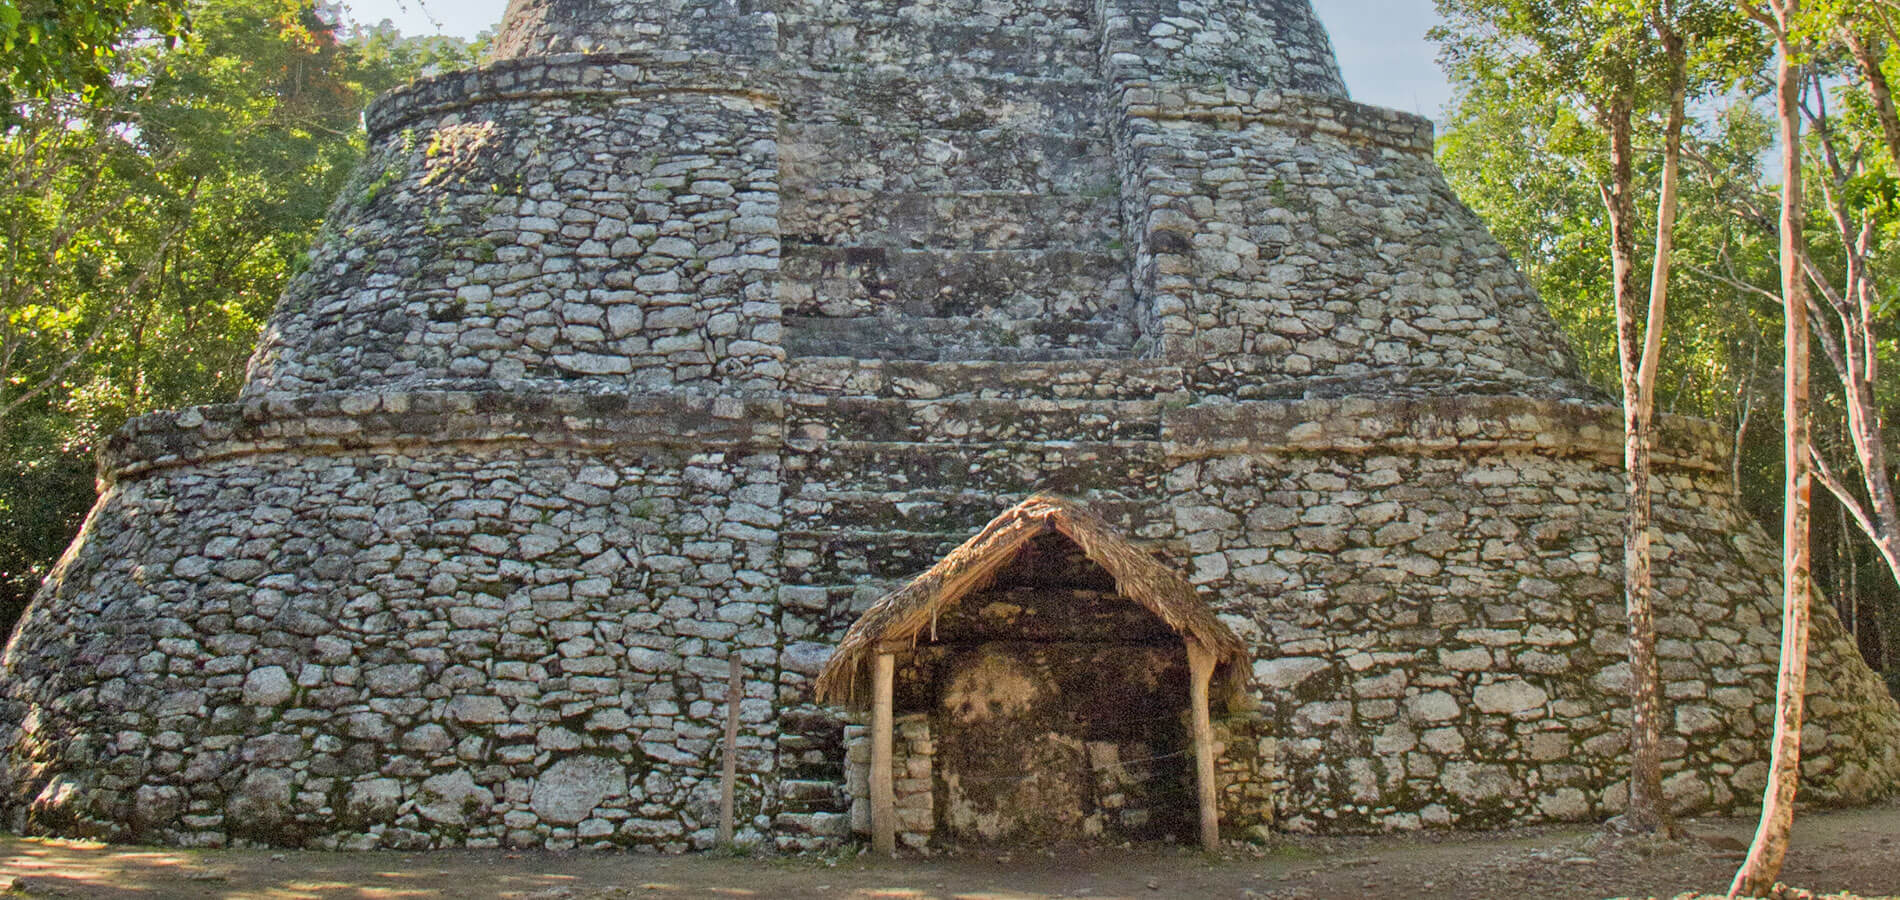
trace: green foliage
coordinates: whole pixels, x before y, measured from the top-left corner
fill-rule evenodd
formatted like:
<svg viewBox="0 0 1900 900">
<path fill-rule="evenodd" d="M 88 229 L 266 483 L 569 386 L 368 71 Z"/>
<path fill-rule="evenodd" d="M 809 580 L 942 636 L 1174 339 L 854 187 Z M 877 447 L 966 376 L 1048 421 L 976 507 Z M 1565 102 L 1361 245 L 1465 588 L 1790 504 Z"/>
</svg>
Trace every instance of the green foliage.
<svg viewBox="0 0 1900 900">
<path fill-rule="evenodd" d="M 387 27 L 337 33 L 313 0 L 195 0 L 181 7 L 193 26 L 187 41 L 149 41 L 140 20 L 126 20 L 104 84 L 81 90 L 48 80 L 41 97 L 15 104 L 15 119 L 0 138 L 0 305 L 0 440 L 8 452 L 0 481 L 0 629 L 4 627 L 71 535 L 91 500 L 90 450 L 128 418 L 156 410 L 230 399 L 239 387 L 255 337 L 289 278 L 300 270 L 326 212 L 367 149 L 359 114 L 371 98 L 426 71 L 471 65 L 474 51 L 464 42 L 444 38 L 406 39 Z"/>
<path fill-rule="evenodd" d="M 1654 110 L 1667 100 L 1666 58 L 1656 34 L 1664 29 L 1682 38 L 1689 52 L 1689 82 L 1691 98 L 1720 92 L 1727 84 L 1759 69 L 1765 57 L 1762 40 L 1731 0 L 1437 0 L 1436 6 L 1447 23 L 1432 32 L 1443 48 L 1443 61 L 1456 77 L 1508 83 L 1516 94 L 1562 98 L 1593 113 L 1603 113 L 1614 103 L 1625 103 L 1635 110 Z"/>
<path fill-rule="evenodd" d="M 1626 45 L 1625 34 L 1645 6 L 1653 16 L 1659 4 L 1591 2 L 1575 6 L 1531 0 L 1440 0 L 1449 24 L 1439 33 L 1458 93 L 1440 142 L 1440 159 L 1454 186 L 1521 264 L 1569 335 L 1591 380 L 1614 396 L 1618 377 L 1607 216 L 1600 192 L 1609 179 L 1601 94 L 1626 90 L 1636 128 L 1636 205 L 1654 209 L 1661 162 L 1660 101 L 1645 56 Z M 1675 252 L 1676 266 L 1658 388 L 1661 411 L 1710 419 L 1740 431 L 1736 481 L 1746 509 L 1774 531 L 1781 515 L 1779 266 L 1775 217 L 1779 188 L 1768 173 L 1779 148 L 1766 110 L 1773 66 L 1757 28 L 1735 18 L 1732 9 L 1681 3 L 1676 9 L 1705 17 L 1682 27 L 1711 39 L 1692 41 L 1691 112 Z M 1848 3 L 1800 22 L 1813 74 L 1808 110 L 1829 116 L 1853 159 L 1832 159 L 1818 144 L 1808 147 L 1810 219 L 1807 234 L 1822 279 L 1838 284 L 1846 254 L 1828 204 L 1877 224 L 1873 242 L 1883 299 L 1900 283 L 1900 263 L 1883 250 L 1900 238 L 1900 187 L 1871 96 L 1831 36 L 1844 15 L 1861 8 Z M 1840 523 L 1831 497 L 1816 494 L 1817 583 L 1838 597 L 1853 590 L 1893 639 L 1862 642 L 1872 659 L 1900 674 L 1900 589 L 1858 532 Z M 1817 432 L 1824 448 L 1845 446 L 1840 388 L 1818 364 L 1814 385 Z M 1880 318 L 1877 344 L 1886 373 L 1900 364 L 1900 334 L 1888 309 Z M 1886 423 L 1900 421 L 1900 384 L 1888 377 L 1878 386 Z M 1640 256 L 1654 244 L 1648 221 L 1635 241 Z M 1886 53 L 1889 75 L 1900 75 L 1900 54 Z"/>
<path fill-rule="evenodd" d="M 171 45 L 186 31 L 186 0 L 0 0 L 0 110 L 12 110 L 16 104 L 76 92 L 95 99 L 110 91 L 118 50 L 129 41 L 156 41 Z"/>
<path fill-rule="evenodd" d="M 1613 396 L 1619 392 L 1608 211 L 1603 196 L 1611 181 L 1606 119 L 1613 104 L 1623 104 L 1635 127 L 1637 209 L 1654 209 L 1660 174 L 1668 67 L 1655 33 L 1666 24 L 1693 48 L 1686 88 L 1698 101 L 1685 140 L 1692 163 L 1683 190 L 1685 216 L 1677 224 L 1677 267 L 1668 328 L 1658 388 L 1661 409 L 1720 420 L 1736 418 L 1737 388 L 1757 378 L 1761 365 L 1754 350 L 1772 327 L 1763 298 L 1697 272 L 1752 275 L 1774 247 L 1729 214 L 1699 215 L 1695 211 L 1722 210 L 1737 177 L 1752 191 L 1770 136 L 1766 122 L 1730 89 L 1767 63 L 1760 40 L 1731 3 L 1696 0 L 1674 3 L 1598 0 L 1577 4 L 1530 0 L 1439 0 L 1448 23 L 1436 32 L 1459 92 L 1440 145 L 1441 162 L 1457 190 L 1518 259 L 1574 342 L 1588 377 Z M 1653 246 L 1653 232 L 1636 236 L 1638 256 Z"/>
<path fill-rule="evenodd" d="M 58 558 L 79 528 L 94 493 L 94 469 L 85 455 L 71 452 L 59 442 L 60 416 L 43 416 L 10 430 L 0 448 L 0 521 L 7 525 L 0 528 L 0 635 L 9 630 L 52 562 Z"/>
</svg>

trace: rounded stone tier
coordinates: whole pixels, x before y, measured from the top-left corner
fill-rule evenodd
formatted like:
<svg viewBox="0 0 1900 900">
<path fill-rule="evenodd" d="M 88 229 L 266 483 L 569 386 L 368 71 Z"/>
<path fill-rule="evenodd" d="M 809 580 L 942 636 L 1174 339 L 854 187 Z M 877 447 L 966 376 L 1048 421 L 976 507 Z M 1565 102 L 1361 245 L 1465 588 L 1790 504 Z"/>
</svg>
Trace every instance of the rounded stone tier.
<svg viewBox="0 0 1900 900">
<path fill-rule="evenodd" d="M 1105 97 L 1093 75 L 1033 82 L 1009 78 L 930 85 L 911 74 L 744 69 L 718 53 L 672 51 L 512 60 L 416 83 L 371 108 L 372 156 L 340 198 L 308 269 L 293 283 L 259 346 L 245 394 L 348 390 L 776 390 L 790 358 L 1069 360 L 1157 357 L 1186 365 L 1196 394 L 1254 399 L 1349 393 L 1501 393 L 1591 399 L 1553 322 L 1499 246 L 1452 194 L 1432 161 L 1430 122 L 1334 97 L 1123 80 Z"/>
<path fill-rule="evenodd" d="M 774 390 L 789 358 L 1042 361 L 1159 358 L 1185 365 L 1197 395 L 1255 399 L 1350 393 L 1500 393 L 1593 399 L 1555 325 L 1501 248 L 1451 192 L 1433 161 L 1429 121 L 1348 101 L 1326 37 L 1304 0 L 1132 1 L 1106 7 L 1075 0 L 886 5 L 843 1 L 772 7 L 730 3 L 516 0 L 488 68 L 438 77 L 397 92 L 371 109 L 372 157 L 342 197 L 309 271 L 293 286 L 260 347 L 246 394 L 339 390 Z"/>
<path fill-rule="evenodd" d="M 765 58 L 776 52 L 777 20 L 762 4 L 742 0 L 511 0 L 489 51 L 492 58 L 502 60 L 580 54 L 612 54 L 633 51 L 715 50 L 743 59 Z"/>
<path fill-rule="evenodd" d="M 778 193 L 775 98 L 717 56 L 680 53 L 630 59 L 578 58 L 507 63 L 421 82 L 380 101 L 370 112 L 372 151 L 339 200 L 306 270 L 294 281 L 271 321 L 252 362 L 246 395 L 363 389 L 524 387 L 577 392 L 775 387 L 783 372 L 776 296 Z"/>
<path fill-rule="evenodd" d="M 1122 78 L 1174 78 L 1345 97 L 1346 91 L 1328 36 L 1307 0 L 1137 0 L 1101 5 L 1077 0 L 948 0 L 923 4 L 885 0 L 750 0 L 512 0 L 490 53 L 496 59 L 675 50 L 713 50 L 752 62 L 780 56 L 792 67 L 843 68 L 858 66 L 919 70 L 941 67 L 944 75 L 981 75 L 1007 71 L 1046 78 L 1066 57 L 1092 69 L 1095 53 L 1075 40 L 1103 40 L 1109 50 L 1104 61 Z"/>
<path fill-rule="evenodd" d="M 1253 712 L 1224 719 L 1227 826 L 1357 831 L 1595 819 L 1618 811 L 1627 720 L 1619 575 L 1620 442 L 1614 409 L 1520 398 L 1355 399 L 1198 405 L 1103 396 L 1086 385 L 1011 398 L 957 387 L 939 375 L 933 400 L 797 395 L 786 401 L 436 393 L 316 394 L 156 415 L 133 423 L 108 448 L 102 505 L 23 623 L 0 684 L 0 800 L 15 830 L 197 845 L 387 847 L 627 845 L 679 851 L 712 843 L 728 657 L 742 660 L 740 824 L 748 839 L 798 848 L 836 839 L 845 819 L 809 805 L 844 790 L 809 686 L 837 634 L 879 591 L 912 575 L 1013 498 L 1051 485 L 1078 496 L 1186 573 L 1250 648 Z M 1762 788 L 1777 650 L 1774 548 L 1732 508 L 1718 429 L 1673 418 L 1662 427 L 1657 563 L 1664 682 L 1671 702 L 1669 796 L 1682 812 L 1744 813 Z M 1823 605 L 1818 606 L 1805 796 L 1826 805 L 1880 797 L 1900 772 L 1900 713 Z"/>
</svg>

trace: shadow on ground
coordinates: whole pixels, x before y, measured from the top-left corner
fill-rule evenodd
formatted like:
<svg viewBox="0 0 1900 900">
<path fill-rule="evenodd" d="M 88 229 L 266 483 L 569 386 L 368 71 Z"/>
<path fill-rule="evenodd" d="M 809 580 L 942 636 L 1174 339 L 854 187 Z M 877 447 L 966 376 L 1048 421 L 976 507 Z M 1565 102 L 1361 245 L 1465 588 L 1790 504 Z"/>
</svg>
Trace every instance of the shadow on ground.
<svg viewBox="0 0 1900 900">
<path fill-rule="evenodd" d="M 1296 838 L 1215 858 L 1164 847 L 874 861 L 849 857 L 764 859 L 708 856 L 662 857 L 612 852 L 554 853 L 466 851 L 412 854 L 162 850 L 0 836 L 0 887 L 11 881 L 14 895 L 86 898 L 366 898 L 517 898 L 523 900 L 758 898 L 765 900 L 1142 900 L 1146 898 L 1246 898 L 1280 900 L 1452 898 L 1494 900 L 1672 896 L 1725 890 L 1740 854 L 1702 841 L 1670 846 L 1641 841 L 1606 843 L 1587 829 L 1532 829 L 1484 835 L 1427 835 L 1341 839 Z M 1818 814 L 1802 818 L 1784 879 L 1820 893 L 1851 892 L 1865 897 L 1900 896 L 1900 804 L 1869 810 Z M 1692 822 L 1696 833 L 1745 841 L 1753 824 L 1735 819 Z"/>
</svg>

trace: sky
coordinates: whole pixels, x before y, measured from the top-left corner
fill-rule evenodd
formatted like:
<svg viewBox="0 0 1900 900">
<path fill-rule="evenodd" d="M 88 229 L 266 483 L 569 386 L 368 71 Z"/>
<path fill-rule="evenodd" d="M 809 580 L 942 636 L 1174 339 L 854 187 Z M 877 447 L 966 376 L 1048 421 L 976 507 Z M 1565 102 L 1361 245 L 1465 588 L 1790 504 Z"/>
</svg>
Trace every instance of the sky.
<svg viewBox="0 0 1900 900">
<path fill-rule="evenodd" d="M 1431 0 L 1314 0 L 1315 7 L 1331 33 L 1350 91 L 1357 101 L 1437 118 L 1450 98 L 1450 89 L 1436 62 L 1437 48 L 1425 38 L 1425 32 L 1439 22 Z M 498 24 L 507 0 L 350 0 L 357 21 L 374 22 L 387 18 L 409 34 L 443 33 L 471 37 Z"/>
</svg>

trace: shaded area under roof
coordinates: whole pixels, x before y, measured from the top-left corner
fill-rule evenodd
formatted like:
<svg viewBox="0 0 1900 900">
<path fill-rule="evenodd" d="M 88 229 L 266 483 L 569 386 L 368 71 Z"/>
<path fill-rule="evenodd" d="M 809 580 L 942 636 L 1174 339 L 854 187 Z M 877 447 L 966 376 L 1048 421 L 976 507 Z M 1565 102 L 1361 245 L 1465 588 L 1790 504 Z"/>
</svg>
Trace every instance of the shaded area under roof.
<svg viewBox="0 0 1900 900">
<path fill-rule="evenodd" d="M 1232 697 L 1243 687 L 1248 665 L 1247 648 L 1237 635 L 1214 615 L 1191 583 L 1117 533 L 1105 521 L 1077 501 L 1041 493 L 998 516 L 981 531 L 903 587 L 879 600 L 851 627 L 817 681 L 816 690 L 819 702 L 858 707 L 868 703 L 868 668 L 884 647 L 917 643 L 943 612 L 966 596 L 989 585 L 1029 542 L 1050 531 L 1062 534 L 1115 579 L 1117 593 L 1148 610 L 1179 635 L 1213 651 L 1220 666 L 1217 682 L 1219 694 Z"/>
</svg>

